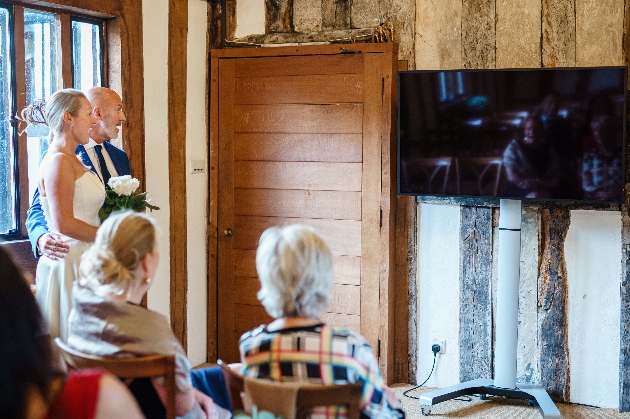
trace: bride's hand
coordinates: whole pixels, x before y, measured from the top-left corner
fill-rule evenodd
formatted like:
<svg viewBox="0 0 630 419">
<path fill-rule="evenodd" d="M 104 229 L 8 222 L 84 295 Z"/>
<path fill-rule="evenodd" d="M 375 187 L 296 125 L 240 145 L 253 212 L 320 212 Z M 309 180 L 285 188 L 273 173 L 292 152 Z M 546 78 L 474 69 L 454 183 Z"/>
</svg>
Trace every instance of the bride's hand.
<svg viewBox="0 0 630 419">
<path fill-rule="evenodd" d="M 45 256 L 53 260 L 64 258 L 66 253 L 69 251 L 69 246 L 61 240 L 61 238 L 58 234 L 54 233 L 45 233 L 38 238 L 37 242 L 37 246 L 40 252 Z"/>
</svg>

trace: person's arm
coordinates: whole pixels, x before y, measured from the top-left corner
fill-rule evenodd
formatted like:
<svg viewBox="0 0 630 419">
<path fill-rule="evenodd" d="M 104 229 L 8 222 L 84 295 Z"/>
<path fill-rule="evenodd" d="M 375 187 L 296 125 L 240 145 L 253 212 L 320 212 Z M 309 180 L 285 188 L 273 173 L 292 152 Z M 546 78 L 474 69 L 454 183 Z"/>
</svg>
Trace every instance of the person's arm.
<svg viewBox="0 0 630 419">
<path fill-rule="evenodd" d="M 178 417 L 182 417 L 189 413 L 193 406 L 195 401 L 195 389 L 191 387 L 187 391 L 183 392 L 176 392 L 175 409 L 176 414 Z M 156 392 L 163 405 L 166 406 L 166 391 L 165 387 L 161 386 L 155 379 L 150 379 Z"/>
<path fill-rule="evenodd" d="M 124 418 L 129 419 L 142 419 L 144 417 L 135 399 L 131 394 L 125 385 L 116 378 L 108 373 L 100 377 L 98 398 L 94 418 L 95 419 Z"/>
<path fill-rule="evenodd" d="M 92 242 L 95 240 L 97 228 L 74 217 L 73 208 L 73 204 L 75 181 L 75 170 L 72 162 L 68 156 L 58 153 L 52 157 L 49 165 L 43 174 L 43 183 L 50 210 L 51 221 L 56 227 L 59 233 L 78 240 Z"/>
<path fill-rule="evenodd" d="M 49 232 L 48 226 L 41 205 L 39 190 L 36 188 L 33 198 L 31 207 L 27 210 L 27 216 L 25 224 L 28 232 L 29 239 L 32 245 L 32 249 L 35 257 L 38 258 L 44 254 L 51 259 L 55 260 L 64 257 L 69 250 L 69 246 L 61 241 L 61 237 L 55 234 Z M 42 249 L 43 253 L 38 250 Z"/>
</svg>

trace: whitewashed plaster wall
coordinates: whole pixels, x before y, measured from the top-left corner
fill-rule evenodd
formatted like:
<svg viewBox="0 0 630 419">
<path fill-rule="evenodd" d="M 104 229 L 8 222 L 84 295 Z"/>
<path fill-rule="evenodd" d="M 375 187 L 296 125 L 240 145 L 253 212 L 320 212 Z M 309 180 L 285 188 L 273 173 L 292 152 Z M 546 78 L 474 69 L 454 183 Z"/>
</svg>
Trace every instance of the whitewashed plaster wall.
<svg viewBox="0 0 630 419">
<path fill-rule="evenodd" d="M 207 78 L 208 59 L 206 40 L 208 27 L 207 16 L 207 2 L 203 0 L 189 0 L 187 82 L 186 141 L 187 167 L 186 190 L 187 206 L 187 241 L 188 281 L 187 310 L 188 356 L 193 365 L 205 362 L 207 357 L 207 221 L 208 169 L 202 174 L 191 174 L 190 158 L 203 159 L 208 155 L 208 133 Z"/>
<path fill-rule="evenodd" d="M 568 344 L 570 359 L 570 400 L 573 402 L 613 408 L 617 408 L 619 404 L 620 296 L 621 266 L 621 234 L 622 224 L 620 212 L 596 211 L 572 211 L 570 227 L 565 242 L 565 248 L 568 284 Z"/>
<path fill-rule="evenodd" d="M 153 203 L 162 209 L 150 213 L 160 227 L 161 231 L 158 237 L 158 244 L 161 257 L 153 284 L 148 293 L 148 308 L 157 311 L 170 318 L 170 293 L 169 210 L 168 138 L 167 133 L 168 112 L 166 99 L 168 95 L 167 83 L 168 77 L 167 51 L 168 39 L 168 2 L 163 1 L 155 2 L 143 1 L 143 42 L 145 105 L 145 175 L 147 192 Z"/>
<path fill-rule="evenodd" d="M 431 370 L 433 359 L 431 348 L 434 339 L 445 342 L 445 353 L 438 355 L 434 372 L 425 386 L 441 387 L 457 384 L 459 380 L 459 317 L 460 297 L 459 272 L 460 260 L 459 245 L 460 207 L 455 205 L 418 204 L 418 222 L 421 229 L 418 234 L 418 269 L 417 273 L 418 285 L 418 342 L 417 355 L 418 363 L 416 380 L 420 384 L 425 381 Z"/>
<path fill-rule="evenodd" d="M 265 0 L 240 0 L 236 2 L 236 22 L 237 22 L 235 34 L 235 38 L 239 38 L 254 34 L 265 34 Z"/>
<path fill-rule="evenodd" d="M 193 365 L 205 362 L 207 351 L 207 249 L 206 236 L 207 188 L 208 182 L 207 171 L 203 174 L 190 174 L 190 155 L 197 159 L 207 157 L 207 58 L 206 43 L 207 21 L 207 2 L 203 0 L 187 0 L 189 9 L 189 26 L 188 30 L 186 143 L 187 165 L 186 185 L 187 209 L 188 282 L 187 307 L 188 355 Z M 162 231 L 158 241 L 161 259 L 157 274 L 148 296 L 148 307 L 169 317 L 170 313 L 169 193 L 168 150 L 168 90 L 167 86 L 168 78 L 168 1 L 144 1 L 143 6 L 143 49 L 145 73 L 145 124 L 146 138 L 145 142 L 146 184 L 154 203 L 162 209 L 152 213 Z"/>
</svg>

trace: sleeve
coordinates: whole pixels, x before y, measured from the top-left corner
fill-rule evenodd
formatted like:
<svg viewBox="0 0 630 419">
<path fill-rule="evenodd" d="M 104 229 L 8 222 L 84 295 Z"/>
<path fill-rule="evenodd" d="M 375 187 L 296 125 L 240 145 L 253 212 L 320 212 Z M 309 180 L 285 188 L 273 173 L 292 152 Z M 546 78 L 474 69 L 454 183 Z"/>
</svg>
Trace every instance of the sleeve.
<svg viewBox="0 0 630 419">
<path fill-rule="evenodd" d="M 378 367 L 378 363 L 370 346 L 364 338 L 353 333 L 352 336 L 351 352 L 362 367 L 360 371 L 356 371 L 358 381 L 364 382 L 361 396 L 362 402 L 362 413 L 373 419 L 379 418 L 393 418 L 398 417 L 396 409 L 390 406 L 387 401 L 384 389 L 385 383 Z"/>
<path fill-rule="evenodd" d="M 86 369 L 88 370 L 74 371 L 67 378 L 60 396 L 56 399 L 51 408 L 51 413 L 50 417 L 62 417 L 66 419 L 90 419 L 94 417 L 96 410 L 100 388 L 100 379 L 107 372 L 97 369 Z M 61 416 L 55 414 L 62 413 Z"/>
<path fill-rule="evenodd" d="M 31 205 L 27 212 L 27 217 L 25 223 L 28 233 L 29 239 L 31 242 L 33 252 L 36 258 L 40 256 L 37 249 L 37 241 L 40 236 L 47 233 L 49 231 L 41 205 L 39 190 L 36 188 Z"/>
</svg>

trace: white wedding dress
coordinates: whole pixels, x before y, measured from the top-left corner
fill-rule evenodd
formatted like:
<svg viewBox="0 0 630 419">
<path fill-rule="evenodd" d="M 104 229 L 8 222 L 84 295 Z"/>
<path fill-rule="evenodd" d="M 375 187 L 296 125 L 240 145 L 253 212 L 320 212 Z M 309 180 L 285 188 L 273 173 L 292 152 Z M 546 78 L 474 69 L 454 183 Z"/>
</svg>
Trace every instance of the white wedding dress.
<svg viewBox="0 0 630 419">
<path fill-rule="evenodd" d="M 61 234 L 63 242 L 69 245 L 69 252 L 62 258 L 54 261 L 42 255 L 38 263 L 36 274 L 36 297 L 52 338 L 60 337 L 67 342 L 68 319 L 72 305 L 72 284 L 78 277 L 81 257 L 85 250 L 90 247 L 91 243 L 74 239 Z M 101 225 L 98 213 L 105 199 L 105 189 L 97 175 L 90 171 L 85 173 L 75 181 L 73 204 L 73 213 L 75 218 L 95 227 Z M 47 197 L 41 197 L 41 204 L 50 232 L 58 233 L 57 228 L 52 221 Z"/>
</svg>

